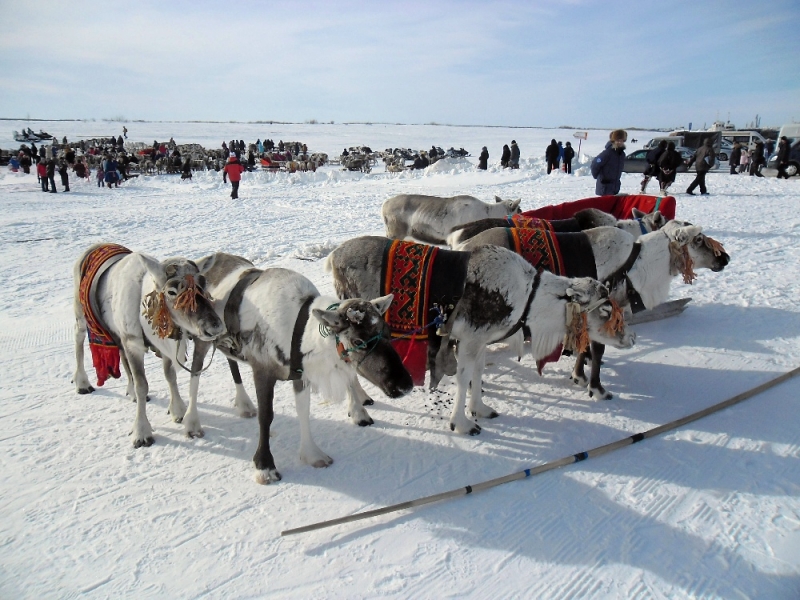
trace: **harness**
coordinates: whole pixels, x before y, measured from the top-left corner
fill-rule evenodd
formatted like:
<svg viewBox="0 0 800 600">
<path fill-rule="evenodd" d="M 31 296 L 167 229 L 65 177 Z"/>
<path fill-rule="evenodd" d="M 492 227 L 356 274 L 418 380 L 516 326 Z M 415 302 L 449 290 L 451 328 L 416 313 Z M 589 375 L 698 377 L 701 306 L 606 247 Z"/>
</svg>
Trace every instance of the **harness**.
<svg viewBox="0 0 800 600">
<path fill-rule="evenodd" d="M 626 295 L 633 313 L 637 313 L 646 309 L 640 294 L 634 287 L 629 277 L 628 273 L 638 258 L 641 251 L 641 243 L 635 242 L 628 258 L 624 264 L 607 278 L 604 282 L 611 291 L 624 281 L 626 284 Z"/>
<path fill-rule="evenodd" d="M 648 232 L 641 218 L 636 218 L 638 219 L 633 219 L 638 222 L 642 235 L 644 235 L 648 233 Z"/>
<path fill-rule="evenodd" d="M 535 274 L 533 285 L 522 314 L 519 321 L 501 338 L 490 343 L 496 343 L 512 336 L 521 328 L 526 325 L 531 305 L 540 284 L 541 276 L 541 271 L 537 271 L 536 276 Z"/>
</svg>

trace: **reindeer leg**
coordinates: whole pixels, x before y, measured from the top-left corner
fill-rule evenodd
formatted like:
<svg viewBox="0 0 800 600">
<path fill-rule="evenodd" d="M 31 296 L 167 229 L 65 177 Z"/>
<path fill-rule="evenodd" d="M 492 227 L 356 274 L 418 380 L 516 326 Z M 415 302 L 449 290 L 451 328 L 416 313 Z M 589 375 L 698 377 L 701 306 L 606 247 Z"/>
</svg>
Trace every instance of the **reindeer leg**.
<svg viewBox="0 0 800 600">
<path fill-rule="evenodd" d="M 473 383 L 470 390 L 470 398 L 468 406 L 468 412 L 473 416 L 484 418 L 494 418 L 498 417 L 498 413 L 489 406 L 483 403 L 482 398 L 482 377 L 485 366 L 486 348 L 485 345 L 476 357 L 472 380 Z"/>
<path fill-rule="evenodd" d="M 91 393 L 96 390 L 90 383 L 84 364 L 84 341 L 87 337 L 87 327 L 85 319 L 81 313 L 79 316 L 77 306 L 76 309 L 76 317 L 74 338 L 75 342 L 76 369 L 73 376 L 73 381 L 79 394 L 86 394 Z"/>
<path fill-rule="evenodd" d="M 151 446 L 154 442 L 153 431 L 146 414 L 146 405 L 149 388 L 145 375 L 144 364 L 144 345 L 141 340 L 123 341 L 124 349 L 134 383 L 136 402 L 136 415 L 133 426 L 132 434 L 134 447 Z M 140 345 L 141 348 L 135 347 Z"/>
<path fill-rule="evenodd" d="M 195 338 L 194 343 L 190 381 L 190 391 L 189 406 L 183 418 L 184 430 L 188 438 L 204 437 L 204 432 L 201 426 L 197 409 L 197 399 L 199 387 L 200 375 L 204 359 L 212 344 Z"/>
<path fill-rule="evenodd" d="M 348 396 L 348 415 L 353 423 L 362 427 L 372 425 L 374 422 L 367 412 L 364 406 L 368 402 L 374 405 L 374 401 L 371 400 L 361 386 L 357 376 L 354 376 L 347 390 Z M 366 401 L 361 400 L 366 396 Z"/>
<path fill-rule="evenodd" d="M 315 443 L 312 438 L 310 428 L 310 388 L 301 380 L 295 380 L 293 383 L 295 398 L 296 409 L 300 426 L 301 443 L 300 444 L 300 460 L 316 468 L 321 468 L 329 466 L 334 460 L 324 453 Z"/>
<path fill-rule="evenodd" d="M 457 390 L 456 399 L 450 421 L 450 427 L 452 431 L 473 435 L 480 434 L 481 427 L 466 417 L 465 412 L 465 401 L 468 386 L 473 379 L 473 375 L 476 357 L 479 351 L 474 343 L 466 344 L 462 341 L 459 351 L 456 377 L 457 383 Z M 473 385 L 480 387 L 479 381 Z"/>
<path fill-rule="evenodd" d="M 596 394 L 599 399 L 606 400 L 613 398 L 613 395 L 605 390 L 600 381 L 600 371 L 602 358 L 605 350 L 605 345 L 597 342 L 591 342 L 592 365 L 591 372 L 588 388 L 590 397 L 592 397 Z"/>
<path fill-rule="evenodd" d="M 170 395 L 170 401 L 168 409 L 168 413 L 176 423 L 181 423 L 186 413 L 186 406 L 181 397 L 178 388 L 176 372 L 172 360 L 166 357 L 162 357 L 162 366 L 164 374 L 168 384 Z"/>
<path fill-rule="evenodd" d="M 238 416 L 245 418 L 251 418 L 257 416 L 257 411 L 243 385 L 238 364 L 235 360 L 228 359 L 229 368 L 235 385 L 236 393 L 234 401 L 234 405 Z"/>
<path fill-rule="evenodd" d="M 274 388 L 277 378 L 263 365 L 252 364 L 253 373 L 258 405 L 258 417 L 260 433 L 259 444 L 253 459 L 256 470 L 255 481 L 261 484 L 266 484 L 281 480 L 281 476 L 275 467 L 274 458 L 269 448 L 270 434 L 270 429 L 274 416 L 273 402 L 274 398 Z"/>
<path fill-rule="evenodd" d="M 585 375 L 584 368 L 586 359 L 588 352 L 581 352 L 576 355 L 576 360 L 571 377 L 574 383 L 580 386 L 588 386 L 588 380 Z"/>
</svg>

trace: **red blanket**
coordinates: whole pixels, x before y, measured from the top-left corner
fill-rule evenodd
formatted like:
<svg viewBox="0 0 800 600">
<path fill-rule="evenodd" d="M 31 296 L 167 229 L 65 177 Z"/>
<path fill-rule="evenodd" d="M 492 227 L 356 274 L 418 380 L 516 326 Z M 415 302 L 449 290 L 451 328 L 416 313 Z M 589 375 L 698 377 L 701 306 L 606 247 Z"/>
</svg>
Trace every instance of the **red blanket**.
<svg viewBox="0 0 800 600">
<path fill-rule="evenodd" d="M 115 244 L 106 244 L 92 251 L 84 260 L 81 266 L 81 275 L 79 285 L 79 298 L 87 324 L 90 351 L 92 356 L 92 360 L 97 376 L 97 385 L 102 386 L 109 377 L 119 378 L 121 374 L 119 369 L 120 357 L 119 349 L 109 332 L 96 314 L 91 302 L 94 289 L 93 284 L 97 276 L 104 271 L 104 267 L 111 259 L 132 253 L 128 248 Z"/>
<path fill-rule="evenodd" d="M 652 212 L 657 208 L 668 220 L 675 219 L 676 203 L 675 198 L 671 196 L 661 197 L 645 195 L 617 195 L 588 198 L 556 205 L 547 206 L 521 213 L 525 217 L 536 217 L 541 219 L 552 220 L 569 219 L 580 210 L 588 208 L 596 208 L 613 215 L 618 219 L 632 219 L 632 209 L 636 208 L 646 213 Z"/>
</svg>

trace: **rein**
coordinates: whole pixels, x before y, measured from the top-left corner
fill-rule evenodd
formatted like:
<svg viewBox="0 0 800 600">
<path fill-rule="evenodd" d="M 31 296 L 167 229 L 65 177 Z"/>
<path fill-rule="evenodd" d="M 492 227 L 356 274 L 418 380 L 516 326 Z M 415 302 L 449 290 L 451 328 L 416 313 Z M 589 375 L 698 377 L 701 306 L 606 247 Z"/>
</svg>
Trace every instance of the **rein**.
<svg viewBox="0 0 800 600">
<path fill-rule="evenodd" d="M 604 282 L 611 292 L 617 288 L 620 283 L 626 282 L 626 295 L 633 313 L 637 313 L 646 309 L 640 294 L 633 285 L 629 277 L 628 273 L 632 268 L 639 256 L 641 251 L 641 243 L 637 241 L 633 246 L 630 255 L 624 264 L 612 274 L 606 278 Z"/>
</svg>

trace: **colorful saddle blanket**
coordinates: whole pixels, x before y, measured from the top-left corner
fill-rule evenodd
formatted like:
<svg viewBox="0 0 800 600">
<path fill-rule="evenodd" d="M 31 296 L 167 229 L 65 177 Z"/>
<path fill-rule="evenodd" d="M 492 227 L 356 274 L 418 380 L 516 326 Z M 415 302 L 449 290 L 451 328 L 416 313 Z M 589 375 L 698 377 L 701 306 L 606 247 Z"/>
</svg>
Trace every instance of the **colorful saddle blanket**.
<svg viewBox="0 0 800 600">
<path fill-rule="evenodd" d="M 543 228 L 523 228 L 518 226 L 506 229 L 509 239 L 509 247 L 524 258 L 539 271 L 545 270 L 558 275 L 564 275 L 564 266 L 556 236 L 550 230 Z"/>
<path fill-rule="evenodd" d="M 442 311 L 451 311 L 463 293 L 469 253 L 452 251 L 417 243 L 394 240 L 388 240 L 384 249 L 381 278 L 381 295 L 394 294 L 394 300 L 384 316 L 390 329 L 394 346 L 416 385 L 423 385 L 427 366 L 430 344 L 433 355 L 438 350 L 442 338 L 436 335 L 435 319 Z"/>
<path fill-rule="evenodd" d="M 126 255 L 132 253 L 128 248 L 115 244 L 106 244 L 97 248 L 87 255 L 81 265 L 79 288 L 79 299 L 87 323 L 89 343 L 92 360 L 97 376 L 97 385 L 102 386 L 109 377 L 119 378 L 121 374 L 119 369 L 120 357 L 119 348 L 110 333 L 100 319 L 98 315 L 99 310 L 96 300 L 96 289 L 99 278 L 109 267 Z"/>
<path fill-rule="evenodd" d="M 527 217 L 521 214 L 517 214 L 506 218 L 512 228 L 513 227 L 531 229 L 543 229 L 554 233 L 554 228 L 550 221 L 534 217 Z"/>
</svg>

